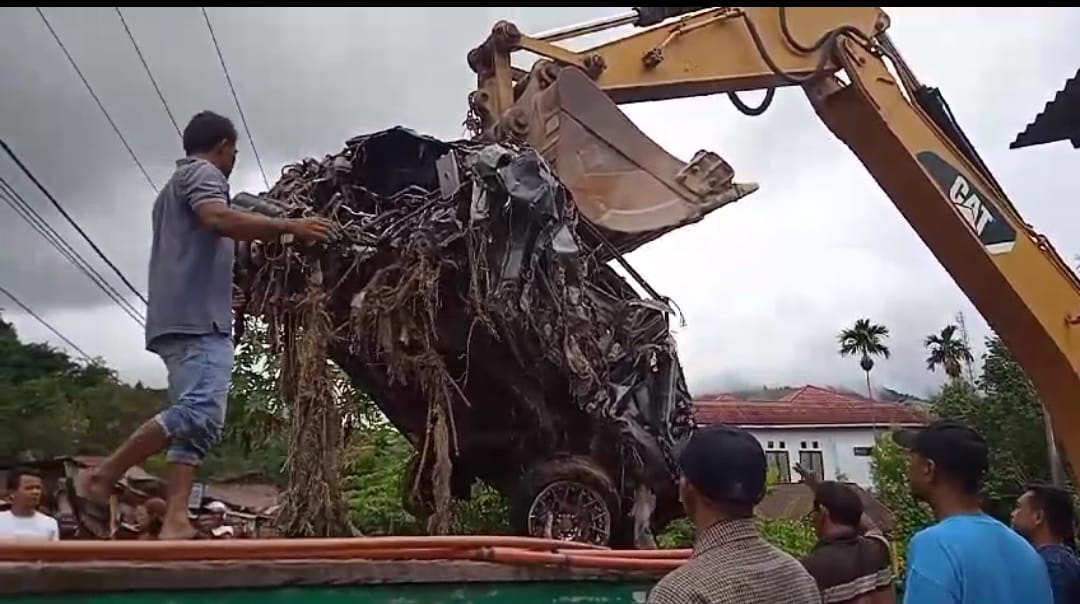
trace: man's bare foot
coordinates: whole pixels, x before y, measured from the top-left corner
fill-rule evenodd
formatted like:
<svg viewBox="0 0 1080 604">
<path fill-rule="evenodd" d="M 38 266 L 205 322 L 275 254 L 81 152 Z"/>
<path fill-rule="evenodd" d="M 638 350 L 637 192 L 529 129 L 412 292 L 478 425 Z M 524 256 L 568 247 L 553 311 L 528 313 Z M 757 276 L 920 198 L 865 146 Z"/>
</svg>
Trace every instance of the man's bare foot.
<svg viewBox="0 0 1080 604">
<path fill-rule="evenodd" d="M 195 538 L 197 534 L 196 530 L 186 518 L 181 520 L 169 520 L 164 523 L 158 537 L 159 540 L 190 540 Z"/>
</svg>

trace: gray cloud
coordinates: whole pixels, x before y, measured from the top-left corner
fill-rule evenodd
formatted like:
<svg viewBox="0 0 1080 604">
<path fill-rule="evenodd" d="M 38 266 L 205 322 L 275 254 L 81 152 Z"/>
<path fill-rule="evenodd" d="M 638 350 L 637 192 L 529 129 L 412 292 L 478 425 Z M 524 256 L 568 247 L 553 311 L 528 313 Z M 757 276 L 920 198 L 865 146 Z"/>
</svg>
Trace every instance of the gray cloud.
<svg viewBox="0 0 1080 604">
<path fill-rule="evenodd" d="M 890 326 L 894 358 L 875 369 L 875 383 L 925 393 L 941 379 L 925 372 L 921 339 L 964 310 L 975 345 L 989 332 L 982 320 L 853 155 L 818 120 L 799 91 L 785 89 L 767 115 L 754 119 L 737 114 L 723 97 L 630 106 L 627 112 L 645 131 L 677 156 L 687 158 L 699 148 L 713 148 L 731 161 L 740 179 L 761 182 L 761 191 L 704 221 L 639 250 L 630 259 L 655 286 L 678 301 L 689 324 L 677 332 L 691 387 L 698 393 L 743 385 L 832 383 L 861 388 L 863 378 L 855 361 L 836 356 L 835 333 L 863 315 Z M 337 150 L 350 135 L 401 124 L 445 138 L 461 136 L 467 95 L 475 81 L 464 57 L 499 18 L 509 18 L 531 32 L 609 14 L 612 8 L 456 8 L 208 9 L 270 179 L 284 163 Z M 1050 237 L 1067 257 L 1080 250 L 1080 224 L 1070 201 L 1080 193 L 1076 179 L 1066 178 L 1076 159 L 1066 144 L 1009 152 L 1007 144 L 1075 70 L 1080 9 L 924 9 L 892 8 L 894 39 L 923 82 L 941 87 L 963 126 L 1027 219 Z M 0 132 L 139 288 L 144 288 L 152 193 L 32 8 L 0 8 Z M 155 358 L 143 352 L 140 330 L 8 210 L 0 205 L 0 281 L 92 354 L 102 354 L 127 377 L 159 383 L 163 375 Z M 179 143 L 112 8 L 46 9 L 48 17 L 157 183 L 167 180 Z M 130 8 L 124 13 L 178 120 L 208 107 L 238 117 L 198 8 Z M 0 171 L 71 241 L 76 237 L 6 160 L 0 160 Z M 263 188 L 250 148 L 245 146 L 233 182 L 235 190 Z M 52 339 L 28 317 L 10 315 L 30 338 Z M 959 24 L 972 35 L 957 36 L 943 24 Z"/>
</svg>

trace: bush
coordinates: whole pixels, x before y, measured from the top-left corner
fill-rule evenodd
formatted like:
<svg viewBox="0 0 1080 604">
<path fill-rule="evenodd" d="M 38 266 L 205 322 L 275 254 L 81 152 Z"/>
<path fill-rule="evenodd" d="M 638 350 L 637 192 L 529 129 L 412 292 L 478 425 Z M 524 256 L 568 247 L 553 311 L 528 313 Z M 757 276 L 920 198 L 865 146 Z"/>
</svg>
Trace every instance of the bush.
<svg viewBox="0 0 1080 604">
<path fill-rule="evenodd" d="M 758 517 L 756 522 L 765 539 L 780 549 L 798 558 L 802 557 L 809 553 L 817 541 L 815 530 L 808 520 L 766 519 Z"/>
<path fill-rule="evenodd" d="M 809 553 L 816 541 L 815 531 L 807 520 L 769 519 L 757 517 L 755 521 L 764 538 L 782 550 L 796 557 L 801 557 Z M 692 524 L 687 518 L 681 518 L 672 522 L 657 538 L 658 546 L 665 549 L 692 548 L 695 532 Z"/>
<path fill-rule="evenodd" d="M 687 518 L 683 517 L 675 520 L 668 524 L 664 531 L 657 535 L 656 539 L 658 547 L 665 549 L 675 549 L 692 547 L 695 533 L 693 524 Z"/>
<path fill-rule="evenodd" d="M 887 434 L 878 437 L 872 453 L 871 463 L 872 477 L 875 495 L 894 514 L 896 525 L 890 536 L 893 544 L 898 565 L 898 581 L 902 582 L 907 545 L 911 538 L 915 533 L 934 521 L 930 510 L 911 496 L 907 479 L 907 453 Z"/>
<path fill-rule="evenodd" d="M 348 452 L 349 466 L 346 473 L 344 486 L 354 526 L 367 535 L 425 535 L 424 524 L 404 510 L 402 499 L 404 488 L 402 480 L 406 464 L 412 452 L 412 447 L 400 433 L 383 421 L 368 426 L 362 434 L 358 434 Z M 470 501 L 453 501 L 453 532 L 457 534 L 509 534 L 507 501 L 499 492 L 483 483 L 473 484 Z"/>
</svg>

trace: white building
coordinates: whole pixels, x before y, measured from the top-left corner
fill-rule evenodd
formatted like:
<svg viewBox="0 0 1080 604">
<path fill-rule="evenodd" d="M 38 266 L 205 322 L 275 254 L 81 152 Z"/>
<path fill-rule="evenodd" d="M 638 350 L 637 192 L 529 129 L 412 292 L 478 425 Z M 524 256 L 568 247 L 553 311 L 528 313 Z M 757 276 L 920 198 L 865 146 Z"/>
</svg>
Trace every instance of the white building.
<svg viewBox="0 0 1080 604">
<path fill-rule="evenodd" d="M 812 386 L 803 386 L 776 400 L 744 400 L 727 394 L 695 400 L 695 416 L 699 426 L 721 423 L 739 426 L 753 433 L 765 450 L 770 468 L 781 482 L 799 481 L 794 467 L 798 463 L 814 470 L 820 479 L 852 482 L 864 488 L 872 488 L 870 459 L 876 436 L 895 427 L 915 427 L 927 424 L 929 418 L 922 410 L 908 405 L 875 401 L 849 393 Z"/>
</svg>

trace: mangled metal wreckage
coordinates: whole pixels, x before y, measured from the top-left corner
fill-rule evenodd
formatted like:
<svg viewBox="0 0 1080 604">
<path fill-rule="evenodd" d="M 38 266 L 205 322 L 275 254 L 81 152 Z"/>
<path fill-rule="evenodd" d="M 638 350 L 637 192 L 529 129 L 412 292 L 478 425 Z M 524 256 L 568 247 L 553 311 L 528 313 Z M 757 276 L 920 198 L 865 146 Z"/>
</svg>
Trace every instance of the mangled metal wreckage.
<svg viewBox="0 0 1080 604">
<path fill-rule="evenodd" d="M 239 256 L 237 280 L 248 296 L 246 311 L 268 321 L 276 347 L 286 355 L 313 303 L 322 319 L 326 354 L 417 448 L 405 480 L 409 510 L 428 517 L 431 532 L 448 531 L 447 506 L 451 496 L 466 498 L 476 478 L 494 486 L 509 498 L 514 529 L 525 534 L 625 545 L 647 545 L 650 532 L 679 514 L 671 450 L 692 428 L 691 402 L 668 328 L 670 306 L 643 283 L 651 298 L 645 299 L 606 263 L 620 253 L 595 227 L 580 218 L 572 197 L 538 153 L 526 147 L 468 142 L 444 142 L 397 128 L 349 140 L 341 153 L 288 166 L 267 197 L 254 200 L 265 213 L 327 216 L 341 224 L 336 237 L 326 244 L 302 247 L 284 242 L 262 243 Z M 299 372 L 287 397 L 310 384 Z"/>
</svg>

